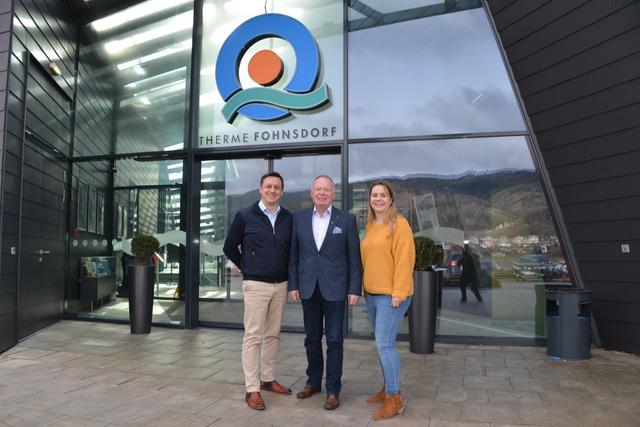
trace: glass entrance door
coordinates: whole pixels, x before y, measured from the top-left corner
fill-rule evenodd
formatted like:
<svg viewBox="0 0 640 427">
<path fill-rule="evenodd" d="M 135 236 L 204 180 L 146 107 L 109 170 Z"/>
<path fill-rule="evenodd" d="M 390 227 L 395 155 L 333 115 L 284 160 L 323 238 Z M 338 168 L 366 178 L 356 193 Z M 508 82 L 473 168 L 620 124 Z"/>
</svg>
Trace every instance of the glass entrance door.
<svg viewBox="0 0 640 427">
<path fill-rule="evenodd" d="M 235 326 L 243 325 L 243 313 L 242 276 L 227 260 L 222 251 L 226 232 L 238 210 L 259 200 L 259 182 L 262 175 L 269 171 L 278 171 L 285 179 L 284 194 L 280 201 L 281 206 L 291 211 L 311 206 L 310 189 L 312 180 L 319 175 L 330 175 L 336 183 L 336 195 L 335 206 L 341 207 L 341 154 L 315 154 L 262 158 L 247 158 L 203 161 L 201 167 L 199 300 L 199 321 L 204 324 Z M 301 329 L 303 325 L 301 308 L 299 304 L 290 303 L 287 307 L 283 327 L 289 329 Z"/>
</svg>

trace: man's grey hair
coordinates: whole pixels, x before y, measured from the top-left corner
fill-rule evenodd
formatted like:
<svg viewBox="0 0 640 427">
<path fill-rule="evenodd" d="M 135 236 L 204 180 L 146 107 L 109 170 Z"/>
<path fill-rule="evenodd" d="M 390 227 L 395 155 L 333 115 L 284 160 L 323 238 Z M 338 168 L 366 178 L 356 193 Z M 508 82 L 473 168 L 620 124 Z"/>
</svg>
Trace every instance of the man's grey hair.
<svg viewBox="0 0 640 427">
<path fill-rule="evenodd" d="M 312 182 L 312 188 L 313 190 L 313 186 L 318 179 L 323 178 L 327 179 L 331 182 L 333 190 L 334 188 L 335 190 L 335 183 L 333 179 L 330 176 L 326 175 L 319 175 L 315 177 Z"/>
</svg>

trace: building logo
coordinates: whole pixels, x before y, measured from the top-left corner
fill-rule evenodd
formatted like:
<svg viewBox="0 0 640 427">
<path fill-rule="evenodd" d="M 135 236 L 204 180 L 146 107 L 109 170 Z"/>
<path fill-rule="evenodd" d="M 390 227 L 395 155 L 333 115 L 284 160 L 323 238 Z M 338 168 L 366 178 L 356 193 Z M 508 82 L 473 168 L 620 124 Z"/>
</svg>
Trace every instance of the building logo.
<svg viewBox="0 0 640 427">
<path fill-rule="evenodd" d="M 232 32 L 221 47 L 216 63 L 215 75 L 218 91 L 226 103 L 221 112 L 229 124 L 240 114 L 257 121 L 272 121 L 281 119 L 290 115 L 292 111 L 304 111 L 316 109 L 329 101 L 328 87 L 325 83 L 316 88 L 320 69 L 320 55 L 316 42 L 307 28 L 299 21 L 289 16 L 273 13 L 256 16 L 244 22 Z M 261 86 L 242 89 L 239 79 L 240 62 L 245 52 L 256 42 L 271 37 L 280 38 L 290 43 L 295 53 L 296 67 L 291 79 L 282 90 L 270 87 L 279 81 L 283 74 L 284 68 L 281 58 L 272 50 L 262 50 L 254 54 L 248 64 L 249 77 Z"/>
</svg>

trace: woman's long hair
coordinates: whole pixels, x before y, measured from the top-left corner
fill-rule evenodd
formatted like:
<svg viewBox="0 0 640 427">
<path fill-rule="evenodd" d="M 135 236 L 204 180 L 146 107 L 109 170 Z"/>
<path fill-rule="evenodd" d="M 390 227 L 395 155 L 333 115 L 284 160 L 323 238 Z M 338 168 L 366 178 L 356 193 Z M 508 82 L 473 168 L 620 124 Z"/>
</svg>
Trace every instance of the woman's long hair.
<svg viewBox="0 0 640 427">
<path fill-rule="evenodd" d="M 369 189 L 368 208 L 368 222 L 372 223 L 376 221 L 376 212 L 372 209 L 370 200 L 372 191 L 375 186 L 383 186 L 387 191 L 389 195 L 391 203 L 385 215 L 382 219 L 383 223 L 387 224 L 389 228 L 389 235 L 392 235 L 395 231 L 398 214 L 396 207 L 393 187 L 388 181 L 380 180 L 381 181 L 376 181 L 371 184 Z"/>
</svg>

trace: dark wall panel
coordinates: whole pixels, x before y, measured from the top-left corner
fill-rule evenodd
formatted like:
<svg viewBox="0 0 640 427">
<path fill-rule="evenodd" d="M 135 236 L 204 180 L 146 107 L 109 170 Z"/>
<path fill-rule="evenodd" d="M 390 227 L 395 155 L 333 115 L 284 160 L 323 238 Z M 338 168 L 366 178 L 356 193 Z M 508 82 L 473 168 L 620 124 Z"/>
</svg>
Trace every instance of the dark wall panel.
<svg viewBox="0 0 640 427">
<path fill-rule="evenodd" d="M 577 224 L 571 224 L 567 226 L 569 233 L 573 236 L 572 240 L 574 244 L 578 242 L 613 241 L 618 241 L 626 239 L 640 240 L 640 219 L 633 219 L 629 220 L 619 220 L 599 221 L 596 226 L 589 222 Z"/>
<path fill-rule="evenodd" d="M 640 287 L 630 287 L 625 283 L 614 283 L 607 280 L 602 282 L 594 281 L 586 281 L 585 283 L 590 290 L 591 288 L 593 298 L 598 301 L 604 301 L 617 302 L 631 304 L 635 307 L 640 303 Z"/>
<path fill-rule="evenodd" d="M 65 155 L 71 155 L 72 131 L 71 108 L 72 103 L 76 50 L 76 28 L 67 15 L 68 10 L 63 0 L 13 0 L 13 12 L 6 21 L 13 26 L 11 30 L 11 49 L 2 50 L 4 22 L 2 12 L 6 2 L 0 4 L 0 59 L 0 80 L 2 93 L 3 143 L 2 198 L 3 204 L 0 210 L 2 247 L 0 278 L 0 317 L 9 309 L 12 320 L 10 331 L 0 331 L 0 352 L 9 334 L 15 339 L 26 336 L 56 321 L 61 317 L 65 277 L 65 200 L 67 163 L 52 153 L 49 147 L 54 147 Z M 45 70 L 49 63 L 56 63 L 62 71 L 62 76 L 52 76 Z M 37 256 L 39 250 L 50 251 L 49 255 Z M 17 255 L 11 255 L 11 247 L 17 248 Z"/>
<path fill-rule="evenodd" d="M 640 259 L 640 97 L 640 2 L 631 0 L 604 1 L 594 0 L 538 1 L 520 0 L 506 1 L 486 0 L 531 124 L 569 235 L 570 243 L 584 287 L 593 290 L 593 313 L 602 343 L 608 347 L 640 353 L 640 280 L 637 272 Z M 631 245 L 631 253 L 621 253 L 622 243 Z"/>
<path fill-rule="evenodd" d="M 627 83 L 637 77 L 633 73 L 633 68 L 637 69 L 640 64 L 640 53 L 636 53 L 632 55 L 606 65 L 594 71 L 569 80 L 555 86 L 550 90 L 544 90 L 529 96 L 529 114 L 535 114 L 580 98 L 592 94 L 605 90 L 613 85 L 618 85 Z"/>
<path fill-rule="evenodd" d="M 600 200 L 608 200 L 618 198 L 622 198 L 640 195 L 640 174 L 635 173 L 611 178 L 605 178 L 596 181 L 582 182 L 560 186 L 557 189 L 557 193 L 563 201 L 563 204 L 574 204 Z"/>
<path fill-rule="evenodd" d="M 6 149 L 6 126 L 9 68 L 11 52 L 11 28 L 13 12 L 13 0 L 5 0 L 0 3 L 0 260 L 3 260 L 0 264 L 0 353 L 14 345 L 16 340 L 15 329 L 16 307 L 16 296 L 15 287 L 9 277 L 5 280 L 3 267 L 5 258 L 9 256 L 13 240 L 2 235 L 8 221 L 3 221 L 5 200 L 2 196 L 3 176 L 6 169 L 7 156 Z"/>
<path fill-rule="evenodd" d="M 586 50 L 561 62 L 552 65 L 536 74 L 529 74 L 527 70 L 522 70 L 529 75 L 523 77 L 520 86 L 524 96 L 528 96 L 549 88 L 571 79 L 577 78 L 588 72 L 592 72 L 600 68 L 634 54 L 638 52 L 638 48 L 634 41 L 637 40 L 639 31 L 635 29 L 620 35 L 613 40 L 609 40 L 591 49 Z M 618 43 L 626 44 L 619 48 Z"/>
</svg>

